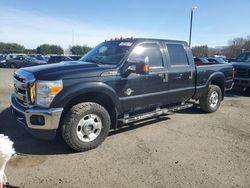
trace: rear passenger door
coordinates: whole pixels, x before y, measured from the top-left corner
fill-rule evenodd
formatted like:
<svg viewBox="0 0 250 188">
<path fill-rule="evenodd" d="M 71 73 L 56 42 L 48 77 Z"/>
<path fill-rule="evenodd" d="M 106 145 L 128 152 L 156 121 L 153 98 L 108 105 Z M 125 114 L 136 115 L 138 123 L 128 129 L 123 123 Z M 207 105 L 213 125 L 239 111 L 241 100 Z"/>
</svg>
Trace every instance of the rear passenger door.
<svg viewBox="0 0 250 188">
<path fill-rule="evenodd" d="M 166 46 L 165 53 L 166 59 L 168 66 L 167 80 L 168 84 L 168 97 L 172 99 L 171 101 L 174 102 L 180 102 L 185 101 L 189 99 L 194 95 L 195 91 L 195 77 L 196 73 L 195 68 L 193 61 L 189 62 L 187 51 L 189 48 L 183 44 L 179 43 L 164 42 L 165 48 Z"/>
</svg>

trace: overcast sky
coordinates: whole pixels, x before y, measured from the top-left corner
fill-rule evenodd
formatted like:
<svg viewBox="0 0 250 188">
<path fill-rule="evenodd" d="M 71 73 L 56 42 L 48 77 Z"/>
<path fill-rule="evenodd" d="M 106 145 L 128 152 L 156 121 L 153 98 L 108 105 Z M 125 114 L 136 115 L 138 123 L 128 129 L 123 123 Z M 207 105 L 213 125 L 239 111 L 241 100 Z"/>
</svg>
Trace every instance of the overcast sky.
<svg viewBox="0 0 250 188">
<path fill-rule="evenodd" d="M 250 34 L 250 25 L 249 23 L 250 13 L 249 9 L 250 5 L 250 0 L 185 0 L 107 0 L 103 1 L 99 0 L 73 0 L 69 1 L 57 0 L 44 0 L 40 1 L 28 0 L 0 0 L 0 42 L 14 42 L 22 44 L 27 48 L 36 48 L 38 45 L 46 43 L 60 45 L 65 48 L 73 44 L 86 44 L 90 46 L 94 46 L 108 38 L 119 36 L 128 37 L 146 37 L 183 40 L 188 41 L 189 34 L 190 12 L 191 7 L 198 6 L 194 13 L 193 30 L 193 37 L 192 44 L 197 45 L 206 44 L 213 47 L 226 45 L 228 41 L 236 37 L 245 37 Z"/>
</svg>

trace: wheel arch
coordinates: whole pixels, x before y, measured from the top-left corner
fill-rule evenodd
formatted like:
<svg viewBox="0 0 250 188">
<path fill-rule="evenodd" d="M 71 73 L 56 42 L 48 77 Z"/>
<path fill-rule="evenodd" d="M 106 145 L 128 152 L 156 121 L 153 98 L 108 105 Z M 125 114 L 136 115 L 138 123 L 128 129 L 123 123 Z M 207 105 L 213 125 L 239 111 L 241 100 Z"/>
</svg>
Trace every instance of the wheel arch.
<svg viewBox="0 0 250 188">
<path fill-rule="evenodd" d="M 225 79 L 226 81 L 224 74 L 220 72 L 216 72 L 212 74 L 207 81 L 206 86 L 207 84 L 207 89 L 208 89 L 210 85 L 218 85 L 216 86 L 220 87 L 222 94 L 222 100 L 224 99 L 225 85 Z"/>
<path fill-rule="evenodd" d="M 55 106 L 61 105 L 64 109 L 62 117 L 71 107 L 77 104 L 84 102 L 94 102 L 103 106 L 109 113 L 111 118 L 111 122 L 112 124 L 111 128 L 116 128 L 117 124 L 117 117 L 119 109 L 116 108 L 119 107 L 119 103 L 118 98 L 115 93 L 114 90 L 105 84 L 101 83 L 94 83 L 91 85 L 92 84 L 87 84 L 82 87 L 79 86 L 79 85 L 67 90 L 69 90 L 69 92 L 63 94 L 56 99 L 56 103 L 51 104 Z"/>
</svg>

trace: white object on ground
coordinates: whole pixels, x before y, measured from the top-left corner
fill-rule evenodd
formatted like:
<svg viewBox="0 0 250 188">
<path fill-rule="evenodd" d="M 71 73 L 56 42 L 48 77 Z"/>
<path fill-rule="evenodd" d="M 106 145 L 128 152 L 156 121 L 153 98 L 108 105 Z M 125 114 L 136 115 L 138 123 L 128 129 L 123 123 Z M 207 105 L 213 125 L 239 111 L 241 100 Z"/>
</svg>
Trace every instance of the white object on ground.
<svg viewBox="0 0 250 188">
<path fill-rule="evenodd" d="M 5 181 L 4 176 L 4 172 L 7 162 L 10 160 L 11 156 L 15 154 L 15 151 L 13 147 L 13 142 L 8 138 L 9 137 L 2 134 L 0 134 L 0 186 L 2 181 L 2 183 Z"/>
</svg>

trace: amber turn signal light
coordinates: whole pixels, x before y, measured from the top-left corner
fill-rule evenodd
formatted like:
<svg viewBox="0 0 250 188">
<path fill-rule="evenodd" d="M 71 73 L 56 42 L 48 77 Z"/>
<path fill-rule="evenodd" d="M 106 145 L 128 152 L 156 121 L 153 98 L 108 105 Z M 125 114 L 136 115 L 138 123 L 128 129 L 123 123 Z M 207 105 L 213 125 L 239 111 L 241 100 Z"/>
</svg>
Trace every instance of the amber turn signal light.
<svg viewBox="0 0 250 188">
<path fill-rule="evenodd" d="M 58 94 L 62 89 L 62 87 L 60 86 L 53 86 L 52 88 L 51 86 L 50 93 L 51 94 Z"/>
<path fill-rule="evenodd" d="M 144 64 L 143 69 L 144 73 L 148 73 L 149 71 L 149 65 L 148 64 Z"/>
</svg>

